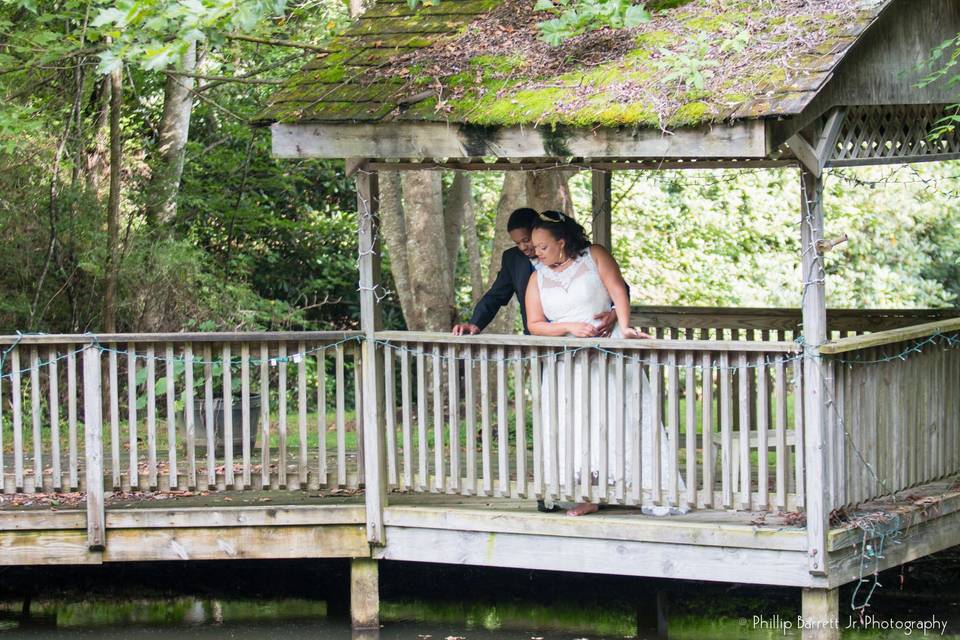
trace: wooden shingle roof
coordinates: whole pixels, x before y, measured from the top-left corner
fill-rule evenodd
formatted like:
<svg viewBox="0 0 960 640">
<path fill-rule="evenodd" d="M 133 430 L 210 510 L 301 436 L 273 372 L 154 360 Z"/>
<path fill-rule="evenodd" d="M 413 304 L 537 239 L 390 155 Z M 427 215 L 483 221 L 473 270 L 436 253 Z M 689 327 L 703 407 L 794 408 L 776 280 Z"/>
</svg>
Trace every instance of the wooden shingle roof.
<svg viewBox="0 0 960 640">
<path fill-rule="evenodd" d="M 276 92 L 258 120 L 291 124 L 320 123 L 446 122 L 483 126 L 565 125 L 586 128 L 597 126 L 683 127 L 732 120 L 789 116 L 800 113 L 818 93 L 855 42 L 894 0 L 665 0 L 648 2 L 652 19 L 634 29 L 596 31 L 552 48 L 539 40 L 536 23 L 548 16 L 532 10 L 532 0 L 445 0 L 412 11 L 405 0 L 378 0 L 376 5 Z"/>
</svg>

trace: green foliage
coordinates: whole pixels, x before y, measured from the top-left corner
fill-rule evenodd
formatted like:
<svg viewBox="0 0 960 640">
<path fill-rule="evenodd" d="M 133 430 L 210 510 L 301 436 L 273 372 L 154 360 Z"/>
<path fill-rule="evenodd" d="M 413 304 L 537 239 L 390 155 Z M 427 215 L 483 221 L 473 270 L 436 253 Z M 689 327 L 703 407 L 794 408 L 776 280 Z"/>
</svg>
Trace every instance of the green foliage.
<svg viewBox="0 0 960 640">
<path fill-rule="evenodd" d="M 960 72 L 956 69 L 960 61 L 960 33 L 953 38 L 947 39 L 933 49 L 928 58 L 918 64 L 918 69 L 928 74 L 917 83 L 918 89 L 947 78 L 947 86 L 955 90 L 960 82 Z M 935 140 L 945 135 L 952 134 L 960 122 L 960 104 L 955 104 L 948 108 L 949 113 L 940 120 L 930 134 L 930 139 Z"/>
<path fill-rule="evenodd" d="M 117 0 L 115 4 L 102 8 L 91 22 L 91 26 L 101 30 L 101 37 L 110 37 L 114 44 L 101 54 L 100 71 L 106 73 L 118 67 L 125 60 L 139 61 L 148 69 L 164 69 L 177 65 L 192 43 L 203 42 L 215 47 L 223 44 L 228 32 L 252 32 L 264 19 L 283 17 L 287 0 Z"/>
<path fill-rule="evenodd" d="M 607 27 L 616 29 L 634 27 L 649 20 L 650 16 L 643 4 L 634 4 L 629 0 L 538 0 L 534 7 L 534 11 L 547 11 L 557 16 L 539 23 L 542 37 L 547 43 L 556 46 L 568 39 L 587 32 Z"/>
<path fill-rule="evenodd" d="M 662 47 L 658 48 L 659 56 L 655 62 L 657 68 L 664 74 L 662 80 L 667 83 L 676 83 L 687 90 L 703 91 L 705 83 L 715 73 L 711 70 L 720 65 L 720 58 L 711 56 L 711 50 L 715 43 L 713 39 L 706 35 L 702 35 L 677 50 L 672 50 Z M 729 53 L 736 53 L 744 50 L 749 42 L 750 34 L 748 30 L 743 30 L 733 36 L 721 39 L 717 48 L 720 54 Z"/>
</svg>

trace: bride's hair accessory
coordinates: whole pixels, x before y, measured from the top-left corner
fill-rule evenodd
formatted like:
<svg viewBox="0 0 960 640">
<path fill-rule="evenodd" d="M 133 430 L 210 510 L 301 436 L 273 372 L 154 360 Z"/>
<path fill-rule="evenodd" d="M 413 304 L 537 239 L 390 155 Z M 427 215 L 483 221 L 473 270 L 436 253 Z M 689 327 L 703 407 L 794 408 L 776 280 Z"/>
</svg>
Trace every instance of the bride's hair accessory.
<svg viewBox="0 0 960 640">
<path fill-rule="evenodd" d="M 542 228 L 548 230 L 556 239 L 565 241 L 565 248 L 571 256 L 577 256 L 590 247 L 591 243 L 583 226 L 578 223 L 574 218 L 559 211 L 553 210 L 547 210 L 537 214 L 538 220 L 533 224 L 533 229 Z"/>
</svg>

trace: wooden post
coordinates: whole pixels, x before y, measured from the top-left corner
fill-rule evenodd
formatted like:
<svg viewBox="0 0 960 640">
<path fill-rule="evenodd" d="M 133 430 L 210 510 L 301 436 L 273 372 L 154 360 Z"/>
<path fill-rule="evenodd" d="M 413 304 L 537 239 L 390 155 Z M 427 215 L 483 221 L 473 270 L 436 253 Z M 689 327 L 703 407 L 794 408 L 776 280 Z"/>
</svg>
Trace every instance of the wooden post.
<svg viewBox="0 0 960 640">
<path fill-rule="evenodd" d="M 382 329 L 382 311 L 377 298 L 381 265 L 377 215 L 379 195 L 377 173 L 361 167 L 356 176 L 359 219 L 359 279 L 361 318 L 361 328 L 365 335 L 362 366 L 363 428 L 366 517 L 368 541 L 380 545 L 386 544 L 383 526 L 383 510 L 386 503 L 386 483 L 383 427 L 385 407 L 383 367 L 378 365 L 375 331 Z"/>
<path fill-rule="evenodd" d="M 93 344 L 83 351 L 84 428 L 85 440 L 85 457 L 88 547 L 92 550 L 102 550 L 105 546 L 105 517 L 103 477 L 102 406 L 100 349 Z"/>
<path fill-rule="evenodd" d="M 595 169 L 591 171 L 592 177 L 592 230 L 593 242 L 603 246 L 612 252 L 611 207 L 611 193 L 612 171 Z"/>
<path fill-rule="evenodd" d="M 379 590 L 378 561 L 370 558 L 353 558 L 351 562 L 350 581 L 350 605 L 352 628 L 358 630 L 379 628 Z"/>
<path fill-rule="evenodd" d="M 838 640 L 841 636 L 839 620 L 839 589 L 803 588 L 802 593 L 801 613 L 803 621 L 802 634 L 802 640 Z"/>
<path fill-rule="evenodd" d="M 829 508 L 825 442 L 826 412 L 832 409 L 826 405 L 825 383 L 821 366 L 819 348 L 827 339 L 825 296 L 825 274 L 821 257 L 815 244 L 823 237 L 823 180 L 801 166 L 801 195 L 802 304 L 804 350 L 803 371 L 803 418 L 804 432 L 807 536 L 808 542 L 808 566 L 811 574 L 826 575 L 826 546 L 829 529 Z"/>
</svg>

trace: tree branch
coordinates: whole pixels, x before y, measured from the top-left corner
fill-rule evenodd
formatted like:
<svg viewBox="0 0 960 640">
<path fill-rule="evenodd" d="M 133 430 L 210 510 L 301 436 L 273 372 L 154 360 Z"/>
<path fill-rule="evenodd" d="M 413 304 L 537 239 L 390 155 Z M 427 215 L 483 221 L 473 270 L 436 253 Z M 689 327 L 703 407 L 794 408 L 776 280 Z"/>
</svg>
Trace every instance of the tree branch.
<svg viewBox="0 0 960 640">
<path fill-rule="evenodd" d="M 196 74 L 174 71 L 165 71 L 166 74 L 171 75 L 211 81 L 215 81 L 219 84 L 228 83 L 237 83 L 261 85 L 280 85 L 286 81 L 281 80 L 259 79 L 251 78 L 220 76 L 212 76 L 200 74 Z"/>
<path fill-rule="evenodd" d="M 323 46 L 316 45 L 280 39 L 263 38 L 233 33 L 227 35 L 226 38 L 232 40 L 250 42 L 274 46 L 300 48 L 301 49 L 326 53 L 327 51 Z"/>
</svg>

